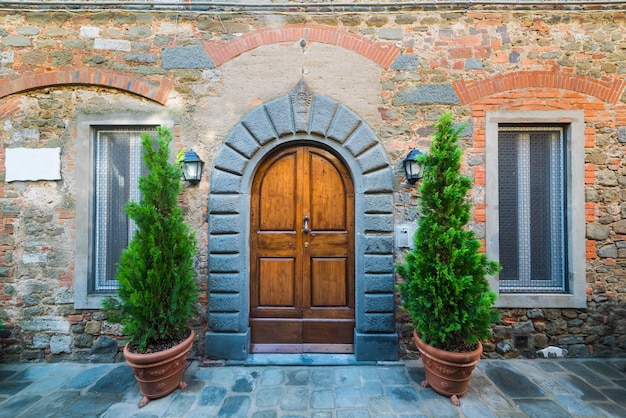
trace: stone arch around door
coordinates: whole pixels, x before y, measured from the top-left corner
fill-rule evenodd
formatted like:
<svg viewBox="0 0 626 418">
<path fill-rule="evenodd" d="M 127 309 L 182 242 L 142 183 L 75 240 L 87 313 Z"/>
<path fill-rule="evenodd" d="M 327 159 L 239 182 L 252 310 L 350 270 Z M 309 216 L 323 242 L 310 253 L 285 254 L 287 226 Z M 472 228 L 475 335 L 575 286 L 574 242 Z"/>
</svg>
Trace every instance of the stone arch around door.
<svg viewBox="0 0 626 418">
<path fill-rule="evenodd" d="M 207 358 L 242 360 L 248 356 L 250 344 L 249 315 L 249 221 L 250 189 L 256 168 L 271 151 L 290 142 L 298 142 L 321 146 L 331 150 L 343 160 L 352 177 L 355 195 L 355 305 L 356 321 L 354 347 L 356 360 L 396 360 L 398 355 L 398 340 L 395 328 L 395 280 L 393 258 L 394 241 L 393 178 L 390 164 L 384 149 L 373 130 L 356 114 L 346 107 L 329 98 L 313 93 L 302 80 L 291 93 L 260 106 L 249 113 L 236 125 L 224 142 L 215 160 L 210 179 L 208 214 L 209 242 L 208 267 L 208 331 L 205 336 L 205 354 Z"/>
</svg>

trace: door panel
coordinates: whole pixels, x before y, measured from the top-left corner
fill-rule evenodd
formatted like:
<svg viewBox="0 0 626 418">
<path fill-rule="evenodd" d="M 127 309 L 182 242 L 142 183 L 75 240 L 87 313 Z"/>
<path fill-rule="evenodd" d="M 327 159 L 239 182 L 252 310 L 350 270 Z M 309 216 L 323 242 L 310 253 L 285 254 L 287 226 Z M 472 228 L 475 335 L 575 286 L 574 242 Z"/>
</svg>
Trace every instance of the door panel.
<svg viewBox="0 0 626 418">
<path fill-rule="evenodd" d="M 294 231 L 296 224 L 296 197 L 293 191 L 295 190 L 297 178 L 296 171 L 296 153 L 291 153 L 278 160 L 265 172 L 259 194 L 259 223 L 259 231 Z"/>
<path fill-rule="evenodd" d="M 295 282 L 295 259 L 291 258 L 275 258 L 269 259 L 261 258 L 259 261 L 259 305 L 270 307 L 288 307 L 295 308 L 297 304 L 295 297 L 295 291 L 296 287 Z"/>
<path fill-rule="evenodd" d="M 311 307 L 326 307 L 347 306 L 350 302 L 346 299 L 347 293 L 347 287 L 345 282 L 346 274 L 346 258 L 313 258 L 311 266 L 312 290 Z"/>
<path fill-rule="evenodd" d="M 345 188 L 341 174 L 331 162 L 322 156 L 315 154 L 311 154 L 310 163 L 310 191 L 311 223 L 314 224 L 316 231 L 343 231 L 347 229 L 346 224 L 347 220 L 345 204 L 346 196 Z"/>
<path fill-rule="evenodd" d="M 354 312 L 354 195 L 352 182 L 347 170 L 340 160 L 325 150 L 304 146 L 291 146 L 274 154 L 261 164 L 253 182 L 251 193 L 251 233 L 250 237 L 251 259 L 251 300 L 250 321 L 253 352 L 350 352 L 353 346 Z"/>
</svg>

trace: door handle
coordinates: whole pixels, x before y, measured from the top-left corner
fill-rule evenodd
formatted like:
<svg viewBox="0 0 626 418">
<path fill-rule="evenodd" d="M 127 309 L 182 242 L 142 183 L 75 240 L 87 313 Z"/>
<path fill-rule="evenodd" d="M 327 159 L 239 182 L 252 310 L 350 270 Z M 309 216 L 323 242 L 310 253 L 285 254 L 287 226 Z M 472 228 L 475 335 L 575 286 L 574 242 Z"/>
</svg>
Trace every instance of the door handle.
<svg viewBox="0 0 626 418">
<path fill-rule="evenodd" d="M 304 227 L 303 232 L 304 234 L 308 234 L 309 232 L 309 227 L 308 222 L 309 224 L 309 220 L 308 216 L 304 216 Z"/>
</svg>

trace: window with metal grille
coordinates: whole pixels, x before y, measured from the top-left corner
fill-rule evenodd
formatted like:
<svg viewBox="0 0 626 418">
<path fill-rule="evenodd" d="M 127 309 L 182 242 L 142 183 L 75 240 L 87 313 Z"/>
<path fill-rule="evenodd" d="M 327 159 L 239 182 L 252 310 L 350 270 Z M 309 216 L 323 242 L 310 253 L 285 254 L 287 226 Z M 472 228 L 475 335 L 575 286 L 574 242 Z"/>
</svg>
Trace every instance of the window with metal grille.
<svg viewBox="0 0 626 418">
<path fill-rule="evenodd" d="M 542 126 L 510 127 L 500 126 L 498 130 L 498 185 L 499 207 L 499 260 L 503 268 L 499 276 L 500 293 L 563 293 L 567 291 L 567 238 L 566 153 L 563 128 L 556 126 Z"/>
<path fill-rule="evenodd" d="M 142 152 L 140 135 L 144 132 L 154 133 L 154 129 L 116 129 L 104 128 L 95 130 L 94 157 L 94 179 L 92 247 L 92 291 L 104 293 L 114 291 L 118 286 L 115 277 L 116 269 L 122 250 L 126 248 L 135 231 L 136 227 L 123 210 L 125 205 L 129 200 L 139 200 L 138 180 L 142 172 Z"/>
</svg>

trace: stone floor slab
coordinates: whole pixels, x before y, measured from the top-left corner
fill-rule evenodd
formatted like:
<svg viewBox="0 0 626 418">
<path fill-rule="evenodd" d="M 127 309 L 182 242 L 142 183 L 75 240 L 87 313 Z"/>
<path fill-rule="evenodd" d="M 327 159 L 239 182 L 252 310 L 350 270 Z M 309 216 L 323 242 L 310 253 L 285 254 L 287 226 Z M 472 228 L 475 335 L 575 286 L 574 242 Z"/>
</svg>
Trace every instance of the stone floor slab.
<svg viewBox="0 0 626 418">
<path fill-rule="evenodd" d="M 0 366 L 0 382 L 1 382 L 9 378 L 11 378 L 11 380 L 16 380 L 12 377 L 18 373 L 16 370 L 6 369 L 2 369 L 1 367 L 3 366 Z"/>
<path fill-rule="evenodd" d="M 204 388 L 200 396 L 199 401 L 199 405 L 204 406 L 215 406 L 219 405 L 227 393 L 226 389 L 220 386 L 215 386 L 211 385 Z"/>
<path fill-rule="evenodd" d="M 607 398 L 600 392 L 588 384 L 583 380 L 576 376 L 568 375 L 563 377 L 563 384 L 569 388 L 581 399 L 585 401 L 603 401 Z"/>
<path fill-rule="evenodd" d="M 369 414 L 368 410 L 364 409 L 360 410 L 338 410 L 337 413 L 337 418 L 370 418 L 370 414 Z"/>
<path fill-rule="evenodd" d="M 346 368 L 342 367 L 342 368 L 335 369 L 335 386 L 357 386 L 361 384 L 361 373 L 355 368 Z"/>
<path fill-rule="evenodd" d="M 0 417 L 17 417 L 30 408 L 39 401 L 43 397 L 40 395 L 20 395 L 9 398 L 0 408 Z"/>
<path fill-rule="evenodd" d="M 622 388 L 614 388 L 600 389 L 601 393 L 609 399 L 619 404 L 626 406 L 626 387 Z"/>
<path fill-rule="evenodd" d="M 601 374 L 610 379 L 622 379 L 626 378 L 626 371 L 619 370 L 613 363 L 608 363 L 596 360 L 585 360 L 581 362 L 584 366 L 589 368 Z"/>
<path fill-rule="evenodd" d="M 171 403 L 164 414 L 164 418 L 175 417 L 180 417 L 185 415 L 189 411 L 196 400 L 196 396 L 188 395 L 182 395 L 177 397 Z"/>
<path fill-rule="evenodd" d="M 20 392 L 35 382 L 33 381 L 16 381 L 10 380 L 12 381 L 6 381 L 0 382 L 0 394 L 14 395 Z"/>
<path fill-rule="evenodd" d="M 611 382 L 600 374 L 588 367 L 584 363 L 571 360 L 567 360 L 562 362 L 562 366 L 568 370 L 572 374 L 584 379 L 586 382 L 595 387 L 603 387 L 610 386 Z"/>
<path fill-rule="evenodd" d="M 226 398 L 223 404 L 218 413 L 217 418 L 223 418 L 246 417 L 251 404 L 250 397 L 248 396 L 234 396 Z"/>
<path fill-rule="evenodd" d="M 513 398 L 528 398 L 543 397 L 543 393 L 538 386 L 525 376 L 519 373 L 511 368 L 504 365 L 492 364 L 485 368 L 485 370 L 489 378 L 494 382 L 495 386 L 507 396 Z"/>
<path fill-rule="evenodd" d="M 418 395 L 421 400 L 422 404 L 427 412 L 430 412 L 431 416 L 436 416 L 442 418 L 451 418 L 459 416 L 459 408 L 452 404 L 449 397 L 440 394 L 431 389 L 427 390 L 419 391 Z M 461 401 L 462 403 L 466 400 L 461 396 Z"/>
<path fill-rule="evenodd" d="M 24 391 L 26 393 L 36 393 L 46 395 L 61 387 L 65 384 L 67 379 L 64 377 L 60 377 L 52 376 L 35 382 L 27 387 Z"/>
<path fill-rule="evenodd" d="M 312 391 L 311 396 L 310 403 L 310 407 L 314 409 L 335 409 L 335 399 L 334 392 L 330 389 L 323 389 L 321 390 L 316 390 Z"/>
<path fill-rule="evenodd" d="M 403 368 L 399 367 L 394 367 L 390 368 L 378 368 L 378 375 L 382 384 L 386 386 L 397 385 L 405 385 L 409 384 L 409 380 Z"/>
<path fill-rule="evenodd" d="M 105 412 L 105 411 L 119 400 L 118 398 L 111 396 L 100 396 L 94 395 L 92 396 L 84 396 L 80 398 L 63 410 L 63 413 L 69 415 L 83 415 L 87 412 L 97 415 Z"/>
<path fill-rule="evenodd" d="M 581 416 L 583 417 L 588 416 L 596 416 L 596 413 L 582 401 L 573 395 L 558 395 L 553 399 L 561 406 L 572 415 Z"/>
<path fill-rule="evenodd" d="M 129 366 L 123 365 L 114 368 L 98 380 L 88 391 L 91 393 L 98 393 L 116 395 L 120 395 L 130 387 L 137 384 L 133 371 Z"/>
<path fill-rule="evenodd" d="M 626 406 L 622 406 L 611 402 L 591 402 L 587 404 L 594 410 L 598 412 L 598 416 L 603 417 L 613 417 L 618 418 L 626 417 Z"/>
<path fill-rule="evenodd" d="M 360 387 L 352 386 L 342 386 L 340 387 L 336 387 L 335 390 L 336 404 L 338 408 L 361 408 L 367 406 L 367 400 L 365 395 Z"/>
<path fill-rule="evenodd" d="M 391 387 L 386 387 L 385 390 L 386 394 L 393 411 L 401 413 L 411 412 L 413 413 L 420 412 L 424 412 L 424 409 L 416 392 L 411 386 L 393 386 Z"/>
<path fill-rule="evenodd" d="M 271 411 L 267 410 L 269 411 L 257 411 L 253 413 L 252 418 L 278 418 L 278 415 L 276 411 Z"/>
<path fill-rule="evenodd" d="M 26 412 L 32 417 L 44 417 L 53 416 L 75 401 L 80 397 L 80 393 L 77 391 L 60 391 L 51 393 L 47 396 L 42 396 L 43 400 L 36 403 Z"/>
<path fill-rule="evenodd" d="M 473 396 L 466 396 L 461 398 L 461 403 L 460 410 L 465 418 L 497 418 L 493 411 L 491 411 L 487 405 L 481 401 L 479 397 Z"/>
<path fill-rule="evenodd" d="M 280 385 L 284 382 L 285 378 L 285 370 L 279 369 L 269 369 L 262 372 L 261 381 L 261 386 L 267 386 Z"/>
<path fill-rule="evenodd" d="M 27 368 L 12 378 L 12 380 L 21 381 L 29 381 L 38 380 L 55 374 L 59 366 L 58 364 L 49 365 L 45 364 L 39 365 L 33 365 Z"/>
<path fill-rule="evenodd" d="M 521 399 L 516 402 L 519 408 L 530 418 L 544 418 L 548 417 L 553 418 L 571 418 L 571 415 L 564 409 L 553 401 L 544 399 Z"/>
<path fill-rule="evenodd" d="M 310 380 L 310 384 L 317 388 L 329 388 L 333 385 L 335 377 L 334 368 L 329 368 L 323 367 L 321 368 L 314 368 L 311 372 Z"/>
<path fill-rule="evenodd" d="M 72 378 L 66 383 L 61 388 L 68 389 L 81 389 L 87 387 L 102 377 L 105 373 L 111 369 L 111 367 L 107 365 L 103 365 L 90 368 L 88 368 Z"/>
<path fill-rule="evenodd" d="M 274 388 L 267 388 L 259 390 L 256 397 L 256 405 L 260 407 L 270 407 L 279 406 L 282 395 L 282 387 L 276 387 Z"/>
<path fill-rule="evenodd" d="M 307 405 L 309 397 L 309 389 L 306 387 L 285 387 L 283 393 L 280 406 L 284 411 L 303 411 L 307 410 Z"/>
<path fill-rule="evenodd" d="M 287 380 L 286 383 L 287 386 L 305 386 L 309 384 L 310 378 L 310 369 L 303 369 L 299 368 L 297 369 L 291 369 L 287 370 L 286 377 Z"/>
</svg>

